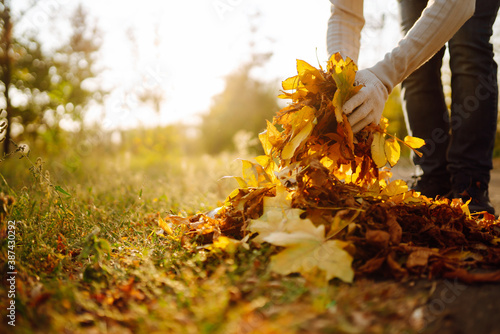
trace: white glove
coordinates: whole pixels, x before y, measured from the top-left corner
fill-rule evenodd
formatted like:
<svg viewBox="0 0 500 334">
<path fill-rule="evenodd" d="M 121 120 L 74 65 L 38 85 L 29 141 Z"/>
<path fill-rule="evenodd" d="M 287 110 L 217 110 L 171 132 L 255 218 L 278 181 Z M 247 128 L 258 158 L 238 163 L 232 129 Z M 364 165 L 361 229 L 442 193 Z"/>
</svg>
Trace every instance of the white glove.
<svg viewBox="0 0 500 334">
<path fill-rule="evenodd" d="M 374 74 L 368 69 L 357 71 L 355 78 L 356 84 L 361 84 L 365 86 L 356 94 L 344 103 L 343 112 L 348 115 L 348 119 L 354 133 L 356 133 L 363 129 L 365 126 L 371 123 L 379 124 L 381 118 L 385 103 L 388 97 L 388 90 L 375 74 Z"/>
</svg>

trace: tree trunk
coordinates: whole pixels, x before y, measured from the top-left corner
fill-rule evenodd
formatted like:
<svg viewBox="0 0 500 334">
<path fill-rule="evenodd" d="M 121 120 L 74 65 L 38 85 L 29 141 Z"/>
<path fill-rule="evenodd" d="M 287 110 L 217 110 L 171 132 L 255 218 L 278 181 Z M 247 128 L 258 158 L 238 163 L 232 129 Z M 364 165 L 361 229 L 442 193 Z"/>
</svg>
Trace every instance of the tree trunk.
<svg viewBox="0 0 500 334">
<path fill-rule="evenodd" d="M 0 2 L 3 6 L 2 19 L 4 26 L 2 30 L 1 43 L 3 50 L 3 55 L 1 61 L 2 73 L 2 77 L 1 79 L 5 87 L 4 92 L 4 96 L 6 105 L 7 119 L 7 125 L 4 142 L 3 143 L 3 150 L 4 154 L 8 154 L 10 150 L 11 132 L 12 109 L 10 97 L 10 87 L 12 71 L 12 60 L 10 54 L 12 43 L 12 24 L 9 5 L 5 0 L 1 0 Z"/>
</svg>

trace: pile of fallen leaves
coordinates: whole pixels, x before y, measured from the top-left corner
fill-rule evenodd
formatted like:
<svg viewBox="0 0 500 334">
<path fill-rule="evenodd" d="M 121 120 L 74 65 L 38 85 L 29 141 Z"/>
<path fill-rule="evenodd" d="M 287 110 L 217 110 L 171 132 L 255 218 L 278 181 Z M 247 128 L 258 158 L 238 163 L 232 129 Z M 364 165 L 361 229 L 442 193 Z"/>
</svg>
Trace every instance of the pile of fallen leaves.
<svg viewBox="0 0 500 334">
<path fill-rule="evenodd" d="M 471 216 L 467 204 L 458 199 L 430 199 L 412 190 L 401 180 L 390 180 L 392 175 L 387 165 L 394 166 L 400 158 L 400 142 L 416 152 L 425 142 L 412 136 L 401 140 L 387 133 L 387 121 L 383 118 L 379 125 L 373 123 L 354 135 L 342 108 L 343 104 L 363 87 L 355 84 L 356 65 L 349 58 L 344 59 L 337 53 L 328 61 L 326 70 L 316 68 L 301 60 L 297 60 L 297 75 L 283 81 L 283 94 L 279 97 L 292 99 L 292 103 L 278 112 L 264 132 L 258 135 L 266 154 L 251 161 L 243 161 L 242 177 L 234 177 L 240 186 L 226 198 L 224 205 L 210 213 L 188 217 L 170 216 L 165 219 L 159 218 L 159 225 L 173 238 L 196 237 L 211 248 L 230 250 L 242 245 L 248 248 L 250 244 L 266 242 L 276 246 L 276 254 L 271 258 L 270 269 L 284 275 L 297 272 L 313 280 L 338 278 L 351 283 L 355 276 L 374 275 L 402 280 L 411 277 L 432 277 L 458 278 L 466 282 L 485 281 L 500 281 L 500 271 L 491 270 L 500 267 L 500 225 L 493 215 L 484 212 L 481 216 Z"/>
</svg>

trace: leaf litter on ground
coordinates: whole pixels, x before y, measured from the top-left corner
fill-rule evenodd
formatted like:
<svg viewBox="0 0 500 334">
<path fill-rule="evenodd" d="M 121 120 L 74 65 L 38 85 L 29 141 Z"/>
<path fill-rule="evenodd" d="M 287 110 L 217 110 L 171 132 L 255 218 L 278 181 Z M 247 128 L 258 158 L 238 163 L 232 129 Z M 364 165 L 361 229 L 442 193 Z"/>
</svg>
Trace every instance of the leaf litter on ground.
<svg viewBox="0 0 500 334">
<path fill-rule="evenodd" d="M 234 176 L 239 186 L 226 199 L 223 205 L 214 211 L 189 217 L 169 216 L 159 222 L 161 228 L 172 236 L 172 226 L 182 225 L 183 237 L 198 237 L 205 244 L 213 244 L 210 248 L 233 249 L 238 245 L 266 243 L 276 246 L 276 251 L 270 261 L 270 270 L 280 274 L 298 273 L 314 281 L 337 278 L 345 282 L 367 276 L 406 280 L 413 278 L 457 278 L 466 283 L 500 281 L 500 223 L 494 216 L 486 212 L 471 215 L 467 204 L 460 199 L 428 198 L 409 188 L 403 180 L 390 180 L 392 176 L 389 166 L 393 167 L 400 159 L 400 142 L 420 155 L 419 148 L 426 144 L 422 139 L 408 136 L 402 140 L 387 132 L 388 121 L 383 117 L 379 124 L 370 124 L 354 135 L 341 106 L 363 87 L 355 82 L 356 66 L 352 60 L 336 54 L 329 59 L 326 70 L 316 68 L 301 60 L 297 60 L 297 75 L 283 81 L 281 98 L 292 99 L 291 103 L 279 111 L 259 136 L 265 155 L 254 158 L 255 162 L 244 160 L 242 176 Z"/>
</svg>

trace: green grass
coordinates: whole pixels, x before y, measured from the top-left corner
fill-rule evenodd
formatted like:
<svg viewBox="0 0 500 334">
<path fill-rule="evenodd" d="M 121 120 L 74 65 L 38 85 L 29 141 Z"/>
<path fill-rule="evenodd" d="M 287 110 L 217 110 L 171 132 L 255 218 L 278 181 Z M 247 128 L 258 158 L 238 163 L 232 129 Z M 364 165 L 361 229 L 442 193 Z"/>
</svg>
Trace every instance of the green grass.
<svg viewBox="0 0 500 334">
<path fill-rule="evenodd" d="M 237 184 L 230 180 L 217 181 L 224 175 L 240 175 L 240 164 L 233 155 L 187 157 L 149 152 L 136 155 L 106 152 L 97 148 L 83 156 L 60 155 L 44 158 L 41 173 L 33 175 L 28 160 L 13 157 L 1 163 L 0 191 L 15 197 L 16 203 L 0 228 L 2 240 L 0 259 L 3 280 L 7 272 L 7 241 L 4 230 L 8 220 L 16 220 L 16 267 L 17 271 L 16 310 L 16 332 L 21 333 L 312 333 L 316 332 L 365 333 L 392 333 L 413 332 L 407 321 L 413 309 L 422 303 L 419 292 L 400 293 L 408 287 L 361 281 L 354 287 L 335 281 L 327 286 L 313 286 L 297 275 L 283 277 L 269 272 L 267 264 L 274 251 L 272 247 L 254 245 L 248 250 L 242 248 L 233 253 L 206 250 L 197 240 L 174 240 L 160 235 L 155 217 L 169 213 L 188 215 L 210 210 L 218 206 Z M 6 285 L 0 287 L 0 301 L 8 303 Z M 3 310 L 0 331 L 10 330 Z M 384 299 L 383 307 L 370 306 L 369 300 Z"/>
</svg>

